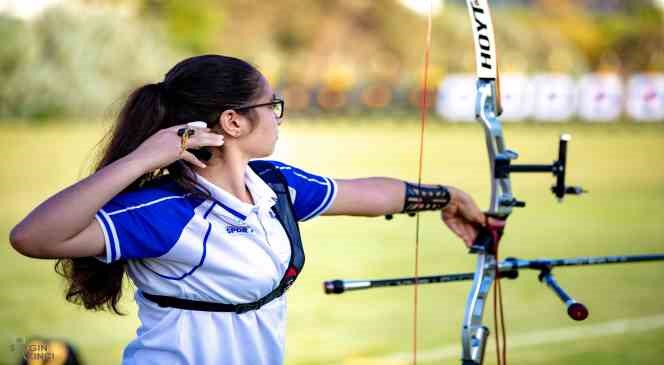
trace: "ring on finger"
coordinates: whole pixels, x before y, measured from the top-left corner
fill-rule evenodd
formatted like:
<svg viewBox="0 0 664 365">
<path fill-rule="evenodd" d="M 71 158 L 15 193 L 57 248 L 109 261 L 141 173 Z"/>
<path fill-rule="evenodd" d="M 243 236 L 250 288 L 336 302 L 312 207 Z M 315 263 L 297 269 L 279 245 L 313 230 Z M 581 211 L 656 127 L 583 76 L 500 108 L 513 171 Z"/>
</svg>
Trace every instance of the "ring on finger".
<svg viewBox="0 0 664 365">
<path fill-rule="evenodd" d="M 195 130 L 193 128 L 185 127 L 186 128 L 182 128 L 178 129 L 177 134 L 181 137 L 181 141 L 180 145 L 181 153 L 185 153 L 183 152 L 186 151 L 190 137 L 195 134 Z"/>
</svg>

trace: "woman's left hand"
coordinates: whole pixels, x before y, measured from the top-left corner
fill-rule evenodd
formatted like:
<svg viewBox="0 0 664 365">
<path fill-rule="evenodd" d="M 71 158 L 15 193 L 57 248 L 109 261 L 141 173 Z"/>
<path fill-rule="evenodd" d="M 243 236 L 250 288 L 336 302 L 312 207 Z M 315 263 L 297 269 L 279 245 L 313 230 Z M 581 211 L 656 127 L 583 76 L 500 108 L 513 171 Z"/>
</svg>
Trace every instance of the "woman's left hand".
<svg viewBox="0 0 664 365">
<path fill-rule="evenodd" d="M 486 224 L 486 217 L 478 207 L 470 195 L 454 187 L 447 186 L 450 193 L 450 201 L 446 207 L 442 210 L 442 218 L 444 222 L 456 235 L 462 239 L 467 247 L 471 246 L 479 233 L 479 229 Z"/>
</svg>

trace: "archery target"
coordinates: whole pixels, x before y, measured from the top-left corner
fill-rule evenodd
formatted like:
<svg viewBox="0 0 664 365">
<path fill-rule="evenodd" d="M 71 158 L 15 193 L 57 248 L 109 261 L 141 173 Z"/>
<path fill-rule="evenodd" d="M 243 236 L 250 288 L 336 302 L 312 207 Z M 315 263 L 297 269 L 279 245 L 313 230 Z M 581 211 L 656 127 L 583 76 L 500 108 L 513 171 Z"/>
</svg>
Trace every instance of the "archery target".
<svg viewBox="0 0 664 365">
<path fill-rule="evenodd" d="M 523 74 L 514 73 L 501 75 L 500 81 L 501 101 L 503 112 L 500 119 L 507 122 L 514 121 L 521 121 L 531 116 L 533 112 L 535 100 L 535 88 L 534 84 L 530 78 Z"/>
<path fill-rule="evenodd" d="M 539 121 L 548 122 L 562 122 L 567 121 L 574 115 L 577 95 L 576 85 L 572 77 L 564 74 L 542 74 L 534 76 L 534 80 L 536 91 L 535 95 L 534 118 Z"/>
<path fill-rule="evenodd" d="M 645 122 L 664 121 L 664 74 L 636 74 L 628 82 L 627 114 L 636 121 Z"/>
<path fill-rule="evenodd" d="M 475 108 L 476 80 L 475 76 L 471 74 L 451 74 L 442 80 L 438 90 L 436 101 L 436 113 L 448 121 L 457 122 L 473 122 L 475 119 Z"/>
<path fill-rule="evenodd" d="M 623 102 L 623 86 L 620 77 L 616 74 L 586 74 L 579 81 L 579 104 L 578 112 L 580 117 L 585 120 L 595 122 L 608 122 L 617 120 L 620 116 Z"/>
</svg>

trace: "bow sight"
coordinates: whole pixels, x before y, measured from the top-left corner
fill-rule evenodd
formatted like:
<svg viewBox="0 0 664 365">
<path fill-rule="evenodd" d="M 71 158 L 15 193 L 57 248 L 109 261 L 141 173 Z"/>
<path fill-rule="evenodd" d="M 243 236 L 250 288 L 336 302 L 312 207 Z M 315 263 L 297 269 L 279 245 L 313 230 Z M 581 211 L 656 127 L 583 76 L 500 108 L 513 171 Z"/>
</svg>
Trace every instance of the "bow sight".
<svg viewBox="0 0 664 365">
<path fill-rule="evenodd" d="M 561 202 L 565 195 L 578 195 L 588 192 L 579 186 L 566 186 L 567 152 L 568 143 L 571 139 L 571 135 L 567 134 L 561 134 L 559 143 L 558 159 L 551 164 L 512 164 L 511 161 L 516 160 L 519 155 L 514 151 L 510 150 L 506 150 L 495 157 L 494 164 L 494 178 L 508 178 L 510 173 L 551 173 L 556 179 L 556 183 L 550 187 L 552 192 Z M 499 202 L 501 205 L 517 207 L 523 207 L 527 204 L 514 198 L 512 200 Z"/>
</svg>

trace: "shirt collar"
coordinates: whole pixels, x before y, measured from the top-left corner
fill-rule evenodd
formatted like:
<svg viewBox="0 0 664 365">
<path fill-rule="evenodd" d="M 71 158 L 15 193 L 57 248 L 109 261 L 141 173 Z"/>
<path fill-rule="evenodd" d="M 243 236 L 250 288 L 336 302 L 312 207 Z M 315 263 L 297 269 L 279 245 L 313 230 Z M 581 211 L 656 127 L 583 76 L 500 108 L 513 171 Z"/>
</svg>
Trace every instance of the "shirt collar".
<svg viewBox="0 0 664 365">
<path fill-rule="evenodd" d="M 209 190 L 213 199 L 227 212 L 236 218 L 242 221 L 246 220 L 249 215 L 259 210 L 268 210 L 275 204 L 277 199 L 276 194 L 248 165 L 245 171 L 245 183 L 253 199 L 255 204 L 250 204 L 242 201 L 230 193 L 226 191 L 197 173 L 194 172 L 197 182 Z"/>
<path fill-rule="evenodd" d="M 266 182 L 253 171 L 249 165 L 248 165 L 245 171 L 245 178 L 247 182 L 247 186 L 251 193 L 254 198 L 257 205 L 262 205 L 270 208 L 276 203 L 277 199 L 276 193 L 273 190 Z M 257 196 L 258 202 L 256 199 Z"/>
</svg>

